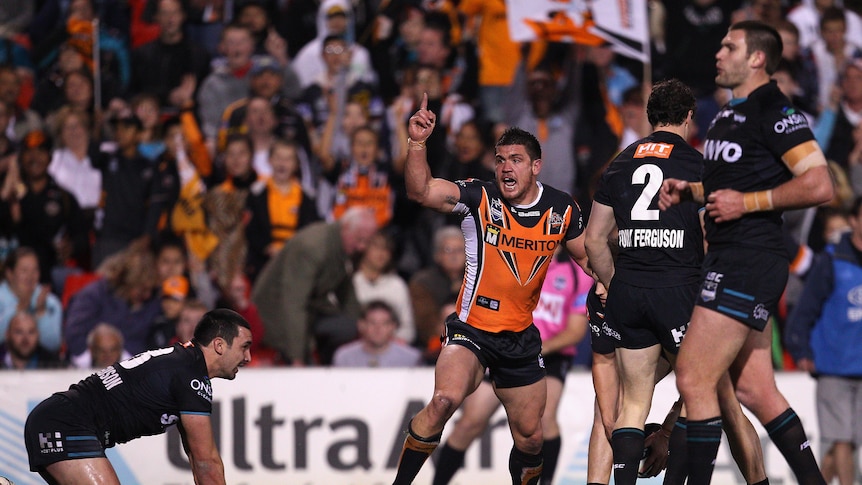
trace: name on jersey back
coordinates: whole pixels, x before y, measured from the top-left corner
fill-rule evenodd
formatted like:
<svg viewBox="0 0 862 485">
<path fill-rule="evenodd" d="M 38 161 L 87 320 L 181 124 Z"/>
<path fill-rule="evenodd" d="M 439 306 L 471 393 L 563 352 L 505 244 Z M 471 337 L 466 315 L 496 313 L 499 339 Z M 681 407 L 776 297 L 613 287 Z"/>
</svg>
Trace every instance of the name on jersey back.
<svg viewBox="0 0 862 485">
<path fill-rule="evenodd" d="M 681 229 L 659 229 L 638 228 L 634 229 L 619 229 L 619 248 L 637 248 L 641 247 L 652 248 L 659 248 L 682 249 L 684 246 L 685 234 L 685 230 Z"/>
</svg>

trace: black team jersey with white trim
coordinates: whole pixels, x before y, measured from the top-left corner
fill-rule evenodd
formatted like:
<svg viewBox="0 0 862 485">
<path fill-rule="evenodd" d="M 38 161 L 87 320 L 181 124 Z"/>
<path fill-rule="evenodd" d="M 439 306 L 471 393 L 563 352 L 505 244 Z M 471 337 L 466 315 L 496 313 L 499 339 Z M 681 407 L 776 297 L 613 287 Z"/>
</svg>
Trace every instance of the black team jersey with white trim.
<svg viewBox="0 0 862 485">
<path fill-rule="evenodd" d="M 658 192 L 665 177 L 698 182 L 703 163 L 702 155 L 675 133 L 658 131 L 634 143 L 621 152 L 602 174 L 599 188 L 593 197 L 596 202 L 612 208 L 619 232 L 619 250 L 615 264 L 614 278 L 631 285 L 643 287 L 666 287 L 682 285 L 699 280 L 704 251 L 702 230 L 698 213 L 699 205 L 693 202 L 684 202 L 661 212 L 658 207 Z"/>
<path fill-rule="evenodd" d="M 183 344 L 176 343 L 173 347 L 147 351 L 127 360 L 109 366 L 73 385 L 62 394 L 81 406 L 95 424 L 100 433 L 98 437 L 107 448 L 143 436 L 159 434 L 178 421 L 180 414 L 212 414 L 212 390 L 203 353 L 191 343 Z"/>
<path fill-rule="evenodd" d="M 806 118 L 779 90 L 776 83 L 772 81 L 756 89 L 745 99 L 731 101 L 717 114 L 705 138 L 703 183 L 706 196 L 719 189 L 733 189 L 744 193 L 772 189 L 791 179 L 793 175 L 780 158 L 789 150 L 803 143 L 815 140 Z M 730 244 L 760 250 L 787 257 L 781 230 L 782 211 L 751 212 L 736 220 L 717 224 L 707 215 L 705 224 L 706 236 L 710 249 L 720 249 Z"/>
</svg>

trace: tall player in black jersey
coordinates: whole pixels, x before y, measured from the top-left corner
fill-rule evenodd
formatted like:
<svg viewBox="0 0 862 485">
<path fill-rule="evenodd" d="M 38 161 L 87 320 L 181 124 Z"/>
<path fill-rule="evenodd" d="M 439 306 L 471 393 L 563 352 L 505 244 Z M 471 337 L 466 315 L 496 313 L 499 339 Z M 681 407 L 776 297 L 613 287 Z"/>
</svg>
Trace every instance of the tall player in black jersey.
<svg viewBox="0 0 862 485">
<path fill-rule="evenodd" d="M 690 89 L 680 81 L 673 79 L 655 84 L 647 104 L 647 116 L 655 131 L 622 151 L 602 174 L 600 186 L 595 194 L 585 242 L 591 266 L 608 290 L 605 314 L 607 323 L 619 333 L 617 356 L 622 389 L 622 402 L 611 439 L 614 461 L 614 482 L 621 485 L 635 484 L 645 439 L 644 426 L 650 410 L 658 366 L 663 354 L 673 366 L 687 328 L 700 282 L 700 269 L 704 257 L 703 236 L 698 204 L 688 201 L 662 212 L 658 209 L 658 193 L 664 178 L 695 181 L 700 179 L 702 155 L 686 142 L 697 101 Z M 720 390 L 722 414 L 728 417 L 728 433 L 743 474 L 750 484 L 766 479 L 756 431 L 742 412 L 729 380 L 724 379 Z M 619 249 L 614 262 L 609 241 L 615 231 Z"/>
<path fill-rule="evenodd" d="M 731 89 L 733 99 L 718 113 L 706 135 L 702 183 L 691 183 L 677 179 L 665 179 L 659 192 L 662 210 L 687 199 L 705 203 L 707 252 L 703 268 L 703 280 L 692 318 L 677 359 L 677 384 L 685 402 L 688 414 L 689 484 L 709 484 L 720 441 L 721 421 L 716 393 L 717 383 L 728 369 L 740 397 L 761 422 L 790 465 L 800 484 L 824 484 L 801 422 L 775 384 L 771 358 L 771 319 L 787 281 L 789 261 L 782 242 L 781 219 L 783 210 L 815 206 L 831 200 L 834 191 L 825 158 L 804 117 L 769 79 L 781 59 L 782 43 L 779 34 L 770 26 L 750 20 L 732 24 L 716 55 L 717 85 Z"/>
<path fill-rule="evenodd" d="M 132 358 L 109 366 L 73 385 L 67 391 L 55 393 L 34 408 L 25 423 L 25 439 L 31 470 L 37 472 L 50 484 L 119 484 L 119 478 L 105 454 L 105 449 L 143 436 L 163 433 L 171 425 L 177 423 L 196 484 L 225 484 L 224 467 L 215 443 L 210 416 L 212 409 L 212 378 L 234 379 L 240 367 L 250 362 L 251 331 L 248 322 L 238 314 L 228 309 L 216 309 L 205 314 L 196 327 L 192 341 L 167 348 L 144 352 Z"/>
<path fill-rule="evenodd" d="M 444 346 L 436 363 L 434 393 L 425 407 L 416 414 L 409 425 L 395 480 L 396 485 L 412 483 L 423 464 L 439 443 L 444 426 L 466 397 L 478 388 L 487 367 L 497 396 L 505 408 L 514 443 L 508 462 L 512 483 L 517 485 L 536 484 L 541 477 L 543 436 L 541 422 L 547 394 L 539 331 L 532 322 L 532 313 L 538 303 L 541 287 L 556 248 L 561 244 L 586 267 L 586 255 L 583 248 L 583 223 L 579 208 L 571 196 L 536 181 L 543 163 L 540 144 L 532 134 L 517 128 L 509 128 L 496 143 L 495 181 L 468 180 L 455 182 L 432 177 L 424 144 L 435 128 L 436 115 L 427 109 L 427 94 L 419 110 L 410 118 L 408 128 L 409 139 L 405 176 L 408 195 L 428 208 L 462 216 L 461 228 L 465 236 L 467 259 L 464 280 L 457 301 L 457 310 L 445 322 Z M 554 163 L 572 163 L 567 160 L 558 160 Z"/>
</svg>

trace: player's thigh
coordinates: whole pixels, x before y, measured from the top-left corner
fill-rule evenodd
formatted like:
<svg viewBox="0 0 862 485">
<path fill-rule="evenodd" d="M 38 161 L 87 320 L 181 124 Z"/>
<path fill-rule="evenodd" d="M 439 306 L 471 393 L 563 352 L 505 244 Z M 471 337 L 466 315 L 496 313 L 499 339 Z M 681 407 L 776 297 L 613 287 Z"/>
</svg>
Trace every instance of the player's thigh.
<svg viewBox="0 0 862 485">
<path fill-rule="evenodd" d="M 678 383 L 682 390 L 689 386 L 694 387 L 704 386 L 714 388 L 733 362 L 745 343 L 751 329 L 735 319 L 707 308 L 696 306 L 693 312 L 690 324 L 680 348 L 676 363 L 676 371 Z"/>
<path fill-rule="evenodd" d="M 545 378 L 534 383 L 524 386 L 508 388 L 496 388 L 496 393 L 506 410 L 511 430 L 516 443 L 520 440 L 532 437 L 541 431 L 541 421 L 547 398 L 547 388 Z"/>
<path fill-rule="evenodd" d="M 488 380 L 483 380 L 473 393 L 468 396 L 464 401 L 461 408 L 462 413 L 459 419 L 459 423 L 480 425 L 483 428 L 499 406 L 500 402 L 496 395 L 492 384 Z"/>
<path fill-rule="evenodd" d="M 456 404 L 460 405 L 464 398 L 475 390 L 479 385 L 484 374 L 484 368 L 475 354 L 465 346 L 449 344 L 442 349 L 435 366 L 435 395 L 444 394 L 447 398 L 457 400 Z"/>
<path fill-rule="evenodd" d="M 58 462 L 49 465 L 44 469 L 58 485 L 119 485 L 120 481 L 114 469 L 107 458 L 97 457 L 99 458 L 90 458 L 70 460 Z"/>
<path fill-rule="evenodd" d="M 772 323 L 768 322 L 763 331 L 752 330 L 739 353 L 730 370 L 730 376 L 733 381 L 737 396 L 740 402 L 754 413 L 762 423 L 768 422 L 786 410 L 789 405 L 778 389 L 775 381 L 772 354 Z"/>
</svg>

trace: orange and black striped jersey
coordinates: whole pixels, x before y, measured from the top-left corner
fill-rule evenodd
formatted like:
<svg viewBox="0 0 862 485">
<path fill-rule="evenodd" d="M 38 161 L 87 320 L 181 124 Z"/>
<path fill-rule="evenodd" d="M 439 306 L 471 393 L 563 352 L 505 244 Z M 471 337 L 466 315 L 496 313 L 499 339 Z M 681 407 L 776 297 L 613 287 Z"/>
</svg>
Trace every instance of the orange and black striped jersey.
<svg viewBox="0 0 862 485">
<path fill-rule="evenodd" d="M 584 226 L 580 208 L 568 194 L 539 183 L 539 197 L 530 205 L 512 205 L 503 198 L 494 182 L 471 180 L 457 182 L 460 188 L 460 201 L 452 211 L 463 215 L 461 227 L 465 237 L 467 261 L 464 281 L 458 299 L 458 312 L 460 320 L 479 329 L 491 332 L 522 331 L 532 323 L 532 313 L 538 302 L 543 281 L 555 250 L 559 245 L 577 237 L 583 232 Z"/>
</svg>

